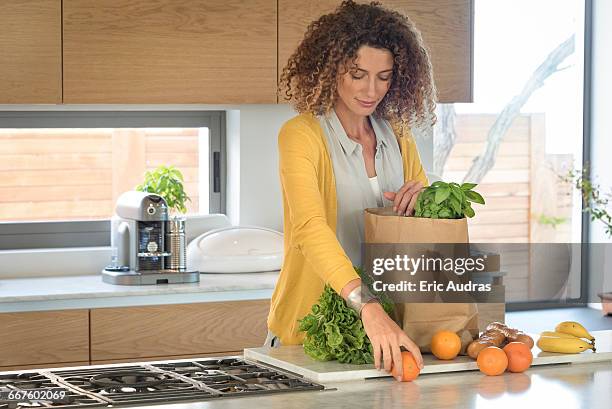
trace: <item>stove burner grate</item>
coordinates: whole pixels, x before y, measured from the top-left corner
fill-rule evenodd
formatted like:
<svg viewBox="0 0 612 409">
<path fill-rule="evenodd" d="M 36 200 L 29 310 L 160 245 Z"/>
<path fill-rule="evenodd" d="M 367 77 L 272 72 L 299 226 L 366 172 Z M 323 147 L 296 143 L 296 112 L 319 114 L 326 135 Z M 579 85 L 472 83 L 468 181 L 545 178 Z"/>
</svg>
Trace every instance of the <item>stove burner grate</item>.
<svg viewBox="0 0 612 409">
<path fill-rule="evenodd" d="M 41 390 L 53 388 L 63 388 L 67 390 L 65 402 L 56 402 L 47 400 L 33 401 L 26 401 L 0 402 L 0 409 L 35 408 L 79 408 L 107 406 L 107 402 L 103 400 L 84 394 L 67 387 L 42 373 L 36 372 L 25 372 L 23 373 L 0 374 L 0 391 L 6 392 L 11 390 L 15 391 L 26 390 Z"/>
<path fill-rule="evenodd" d="M 215 359 L 157 364 L 153 364 L 160 369 L 177 373 L 216 391 L 224 396 L 246 396 L 284 391 L 322 390 L 323 386 L 309 382 L 301 378 L 282 373 L 272 369 L 247 362 L 239 358 L 226 358 L 215 360 Z"/>
<path fill-rule="evenodd" d="M 91 377 L 90 382 L 94 385 L 109 388 L 125 388 L 144 389 L 162 384 L 167 379 L 162 373 L 155 373 L 136 371 L 120 371 L 118 372 L 102 373 Z"/>
<path fill-rule="evenodd" d="M 31 407 L 52 408 L 81 408 L 198 401 L 284 392 L 322 390 L 323 386 L 308 381 L 302 378 L 257 364 L 248 362 L 238 357 L 217 359 L 207 359 L 188 361 L 172 361 L 150 364 L 145 363 L 132 365 L 85 367 L 74 369 L 35 371 L 20 373 L 0 374 L 0 390 L 14 390 L 56 388 L 60 387 L 68 390 L 69 399 L 68 403 L 40 402 L 31 402 L 26 404 L 11 402 L 0 402 L 0 409 L 11 409 Z"/>
</svg>

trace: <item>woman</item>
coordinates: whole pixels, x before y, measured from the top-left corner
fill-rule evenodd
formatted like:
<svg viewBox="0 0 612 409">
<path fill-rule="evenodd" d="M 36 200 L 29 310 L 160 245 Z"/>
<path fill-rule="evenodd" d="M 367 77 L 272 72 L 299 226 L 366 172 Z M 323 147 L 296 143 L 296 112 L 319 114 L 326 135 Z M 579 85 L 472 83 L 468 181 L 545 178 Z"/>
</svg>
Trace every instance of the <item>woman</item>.
<svg viewBox="0 0 612 409">
<path fill-rule="evenodd" d="M 435 97 L 431 65 L 419 33 L 407 18 L 376 3 L 361 4 L 346 0 L 333 13 L 325 15 L 310 24 L 304 38 L 283 70 L 280 87 L 299 114 L 283 125 L 279 135 L 279 164 L 284 206 L 284 263 L 273 295 L 268 322 L 269 331 L 267 344 L 273 346 L 303 343 L 303 333 L 298 332 L 298 320 L 308 314 L 327 283 L 361 314 L 365 330 L 372 343 L 376 368 L 390 371 L 392 364 L 401 368 L 401 345 L 410 351 L 422 369 L 423 363 L 419 349 L 384 311 L 379 303 L 360 293 L 362 284 L 352 265 L 361 265 L 360 245 L 363 241 L 363 209 L 391 204 L 399 215 L 411 215 L 419 193 L 428 182 L 409 130 L 410 125 L 434 119 Z"/>
</svg>

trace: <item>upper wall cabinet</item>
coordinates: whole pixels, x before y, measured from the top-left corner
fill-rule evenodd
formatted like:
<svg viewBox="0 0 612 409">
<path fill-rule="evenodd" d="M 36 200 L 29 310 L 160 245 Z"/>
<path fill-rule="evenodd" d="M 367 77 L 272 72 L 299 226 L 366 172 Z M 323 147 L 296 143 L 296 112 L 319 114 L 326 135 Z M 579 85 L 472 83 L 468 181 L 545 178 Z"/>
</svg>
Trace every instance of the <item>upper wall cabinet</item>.
<svg viewBox="0 0 612 409">
<path fill-rule="evenodd" d="M 63 32 L 64 103 L 276 103 L 276 0 L 63 0 Z"/>
<path fill-rule="evenodd" d="M 408 16 L 421 32 L 426 45 L 430 49 L 439 102 L 472 102 L 472 85 L 473 61 L 472 53 L 473 39 L 472 33 L 473 21 L 473 0 L 382 0 L 383 4 Z M 337 0 L 319 0 L 306 2 L 299 0 L 279 0 L 279 72 L 281 72 L 291 54 L 302 38 L 308 24 L 323 14 L 331 12 L 341 3 Z"/>
<path fill-rule="evenodd" d="M 57 104 L 62 102 L 61 55 L 61 0 L 40 0 L 10 1 L 0 1 L 0 104 L 41 103 Z"/>
</svg>

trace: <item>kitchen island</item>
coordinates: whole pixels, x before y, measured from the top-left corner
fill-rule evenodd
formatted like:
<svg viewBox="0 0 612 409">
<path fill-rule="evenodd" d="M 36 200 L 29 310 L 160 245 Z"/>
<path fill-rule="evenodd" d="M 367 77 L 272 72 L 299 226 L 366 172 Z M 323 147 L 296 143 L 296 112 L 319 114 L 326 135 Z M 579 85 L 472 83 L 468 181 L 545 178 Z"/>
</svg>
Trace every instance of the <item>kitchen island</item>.
<svg viewBox="0 0 612 409">
<path fill-rule="evenodd" d="M 325 385 L 326 391 L 299 392 L 277 395 L 240 398 L 161 406 L 166 409 L 219 409 L 240 408 L 293 409 L 370 408 L 377 409 L 400 408 L 510 408 L 514 409 L 540 407 L 560 409 L 608 409 L 612 400 L 612 362 L 587 364 L 567 364 L 530 368 L 527 372 L 516 374 L 507 373 L 502 376 L 486 376 L 478 372 L 469 372 L 425 375 L 412 382 L 400 383 L 390 377 Z"/>
<path fill-rule="evenodd" d="M 521 408 L 544 407 L 558 409 L 600 409 L 609 408 L 612 400 L 612 361 L 584 364 L 564 364 L 533 367 L 523 373 L 506 373 L 500 376 L 485 376 L 478 371 L 423 375 L 413 382 L 400 383 L 389 377 L 338 383 L 326 383 L 324 391 L 314 390 L 245 397 L 215 398 L 210 400 L 194 401 L 184 403 L 151 405 L 126 405 L 126 401 L 121 407 L 154 407 L 168 409 L 217 409 L 254 408 L 281 409 L 374 408 Z"/>
</svg>

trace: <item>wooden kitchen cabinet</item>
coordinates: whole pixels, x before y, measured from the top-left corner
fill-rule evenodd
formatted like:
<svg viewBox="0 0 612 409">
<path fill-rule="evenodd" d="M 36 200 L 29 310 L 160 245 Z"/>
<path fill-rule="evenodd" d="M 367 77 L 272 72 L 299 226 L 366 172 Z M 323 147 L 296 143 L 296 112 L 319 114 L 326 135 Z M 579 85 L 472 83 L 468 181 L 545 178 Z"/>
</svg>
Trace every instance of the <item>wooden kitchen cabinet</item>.
<svg viewBox="0 0 612 409">
<path fill-rule="evenodd" d="M 211 358 L 223 356 L 239 356 L 243 354 L 243 350 L 238 351 L 228 351 L 209 353 L 202 353 L 182 355 L 175 355 L 161 356 L 149 357 L 127 358 L 106 360 L 92 361 L 91 364 L 94 365 L 110 364 L 134 362 L 140 362 L 163 361 L 171 360 L 192 359 Z"/>
<path fill-rule="evenodd" d="M 79 362 L 65 362 L 49 363 L 30 365 L 18 365 L 12 366 L 0 367 L 0 372 L 11 371 L 15 371 L 32 370 L 52 368 L 74 367 L 79 366 L 86 366 L 90 365 L 90 361 L 81 361 Z"/>
<path fill-rule="evenodd" d="M 62 102 L 61 29 L 61 0 L 27 0 L 23 1 L 3 0 L 0 4 L 0 104 L 44 103 L 51 104 L 57 104 Z"/>
<path fill-rule="evenodd" d="M 439 102 L 473 102 L 473 0 L 381 0 L 383 4 L 407 15 L 421 32 L 424 40 L 431 54 Z M 300 0 L 279 0 L 279 24 L 278 28 L 279 40 L 279 76 L 290 56 L 303 37 L 307 25 L 324 13 L 332 12 L 340 2 L 336 0 L 318 0 L 305 2 Z"/>
<path fill-rule="evenodd" d="M 33 312 L 0 313 L 0 371 L 131 362 L 193 358 L 226 355 L 241 355 L 244 348 L 262 346 L 267 334 L 267 318 L 270 300 L 258 300 L 169 305 Z"/>
<path fill-rule="evenodd" d="M 91 359 L 92 363 L 151 358 L 168 359 L 172 356 L 180 357 L 227 353 L 232 354 L 247 347 L 257 347 L 263 345 L 267 332 L 266 321 L 270 305 L 269 300 L 251 300 L 247 301 L 221 302 L 133 307 L 91 309 Z"/>
<path fill-rule="evenodd" d="M 58 311 L 0 313 L 0 371 L 18 368 L 33 367 L 66 366 L 77 364 L 87 364 L 89 360 L 89 310 L 64 310 Z"/>
<path fill-rule="evenodd" d="M 323 13 L 331 11 L 339 4 L 339 0 L 318 0 L 306 2 L 295 0 L 211 0 L 206 2 L 190 0 L 28 0 L 26 1 L 0 1 L 0 103 L 77 103 L 178 104 L 201 103 L 215 104 L 276 103 L 277 79 L 289 56 L 302 37 L 307 24 Z M 473 84 L 473 0 L 384 0 L 385 4 L 409 15 L 420 29 L 431 52 L 440 102 L 471 102 Z"/>
<path fill-rule="evenodd" d="M 207 0 L 63 0 L 63 43 L 64 103 L 211 103 L 276 103 L 277 54 L 276 39 L 276 0 Z"/>
</svg>

